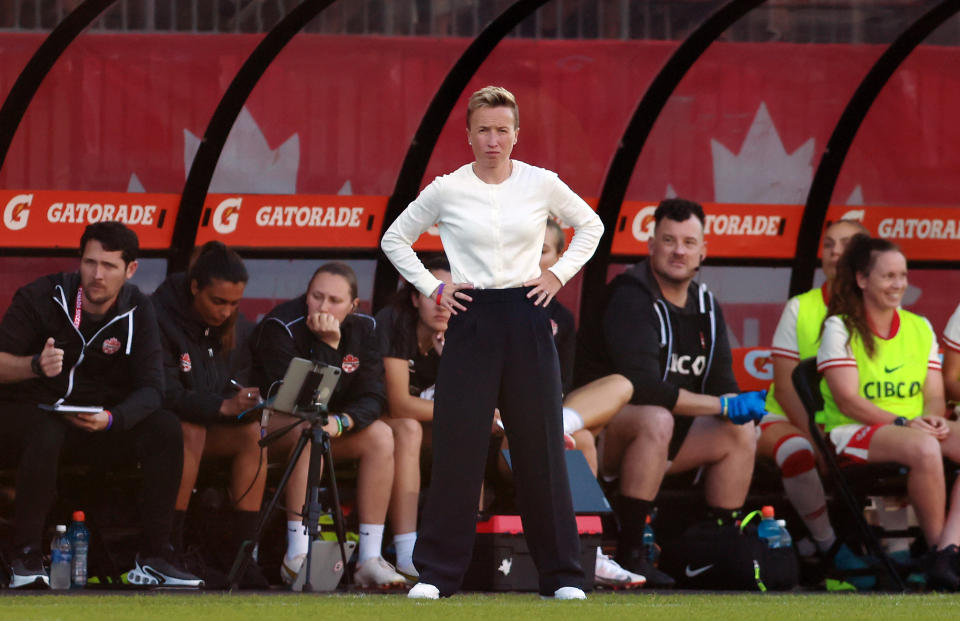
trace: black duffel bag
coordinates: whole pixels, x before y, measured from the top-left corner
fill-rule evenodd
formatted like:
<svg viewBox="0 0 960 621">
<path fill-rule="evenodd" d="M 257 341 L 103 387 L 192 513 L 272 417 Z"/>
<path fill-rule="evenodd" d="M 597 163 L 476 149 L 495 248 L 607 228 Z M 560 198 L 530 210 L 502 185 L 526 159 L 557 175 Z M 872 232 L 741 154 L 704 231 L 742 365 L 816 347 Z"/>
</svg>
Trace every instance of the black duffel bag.
<svg viewBox="0 0 960 621">
<path fill-rule="evenodd" d="M 659 568 L 676 579 L 678 588 L 717 590 L 790 590 L 798 584 L 798 566 L 794 547 L 770 548 L 756 534 L 761 512 L 755 510 L 737 524 L 725 524 L 710 520 L 694 524 L 683 533 L 682 537 L 664 548 Z"/>
</svg>

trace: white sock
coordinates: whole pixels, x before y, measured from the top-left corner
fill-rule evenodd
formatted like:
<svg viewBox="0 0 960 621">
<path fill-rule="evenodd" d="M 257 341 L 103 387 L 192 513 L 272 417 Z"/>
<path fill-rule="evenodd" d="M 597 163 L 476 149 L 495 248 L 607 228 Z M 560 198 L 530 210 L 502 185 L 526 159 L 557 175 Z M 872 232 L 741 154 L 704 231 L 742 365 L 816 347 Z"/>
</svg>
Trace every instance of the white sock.
<svg viewBox="0 0 960 621">
<path fill-rule="evenodd" d="M 381 556 L 381 550 L 384 528 L 384 524 L 365 524 L 361 523 L 359 526 L 359 540 L 357 566 L 369 559 Z"/>
<path fill-rule="evenodd" d="M 308 550 L 309 539 L 305 527 L 301 521 L 293 521 L 287 520 L 287 548 L 285 556 L 289 559 L 293 559 L 300 554 L 306 554 Z"/>
<path fill-rule="evenodd" d="M 414 548 L 417 538 L 417 532 L 412 532 L 395 535 L 393 540 L 396 552 L 397 567 L 401 569 L 410 569 L 414 568 L 412 557 Z"/>
<path fill-rule="evenodd" d="M 807 439 L 797 434 L 781 440 L 775 451 L 775 460 L 781 469 L 782 479 L 785 494 L 804 522 L 808 530 L 822 552 L 829 550 L 836 538 L 826 508 L 825 493 L 817 470 L 813 450 Z"/>
<path fill-rule="evenodd" d="M 584 428 L 584 422 L 579 413 L 572 409 L 564 406 L 562 413 L 563 413 L 563 426 L 565 434 L 571 434 Z"/>
</svg>

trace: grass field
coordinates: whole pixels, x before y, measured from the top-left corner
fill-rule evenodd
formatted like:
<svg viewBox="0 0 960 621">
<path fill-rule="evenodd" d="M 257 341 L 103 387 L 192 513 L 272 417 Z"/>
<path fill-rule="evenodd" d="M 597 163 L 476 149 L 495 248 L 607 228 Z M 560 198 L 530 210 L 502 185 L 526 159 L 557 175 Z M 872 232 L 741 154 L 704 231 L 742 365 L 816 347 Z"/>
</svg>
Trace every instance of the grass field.
<svg viewBox="0 0 960 621">
<path fill-rule="evenodd" d="M 584 602 L 542 601 L 533 594 L 469 594 L 434 602 L 411 601 L 400 595 L 312 595 L 280 594 L 235 595 L 204 593 L 157 593 L 122 595 L 72 594 L 0 595 L 0 620 L 35 621 L 43 620 L 98 621 L 136 620 L 241 621 L 295 620 L 326 621 L 406 618 L 410 621 L 429 621 L 436 619 L 511 621 L 519 619 L 575 619 L 582 621 L 707 619 L 711 621 L 812 620 L 834 619 L 882 621 L 902 619 L 913 621 L 960 618 L 960 595 L 923 594 L 919 595 L 793 594 L 782 595 L 724 594 L 594 593 Z"/>
</svg>

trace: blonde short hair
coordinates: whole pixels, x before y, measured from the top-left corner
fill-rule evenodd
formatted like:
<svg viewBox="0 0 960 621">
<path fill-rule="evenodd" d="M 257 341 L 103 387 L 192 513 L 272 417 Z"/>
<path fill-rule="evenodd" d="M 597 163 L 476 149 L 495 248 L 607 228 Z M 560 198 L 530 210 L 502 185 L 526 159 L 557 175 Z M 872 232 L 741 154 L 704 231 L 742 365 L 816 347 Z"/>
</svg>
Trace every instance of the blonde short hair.
<svg viewBox="0 0 960 621">
<path fill-rule="evenodd" d="M 468 102 L 466 118 L 467 129 L 470 130 L 470 121 L 472 113 L 476 110 L 483 107 L 507 107 L 512 110 L 515 120 L 515 129 L 519 129 L 519 114 L 517 102 L 513 94 L 505 88 L 497 86 L 486 86 L 472 94 Z"/>
</svg>

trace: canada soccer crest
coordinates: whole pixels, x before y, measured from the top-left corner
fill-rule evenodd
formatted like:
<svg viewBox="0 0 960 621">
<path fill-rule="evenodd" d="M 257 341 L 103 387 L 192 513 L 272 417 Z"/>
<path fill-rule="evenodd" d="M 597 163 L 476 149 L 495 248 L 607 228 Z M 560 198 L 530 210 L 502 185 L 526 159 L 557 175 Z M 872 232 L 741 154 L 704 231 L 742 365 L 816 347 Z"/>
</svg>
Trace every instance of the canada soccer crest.
<svg viewBox="0 0 960 621">
<path fill-rule="evenodd" d="M 360 361 L 355 355 L 349 354 L 343 357 L 342 364 L 342 369 L 347 373 L 353 373 L 360 367 Z"/>
<path fill-rule="evenodd" d="M 120 350 L 121 346 L 121 343 L 116 337 L 112 337 L 105 340 L 102 345 L 102 351 L 106 354 L 110 355 L 114 354 Z"/>
<path fill-rule="evenodd" d="M 183 353 L 180 357 L 180 367 L 183 373 L 189 373 L 192 368 L 192 364 L 191 359 L 188 353 Z"/>
</svg>

